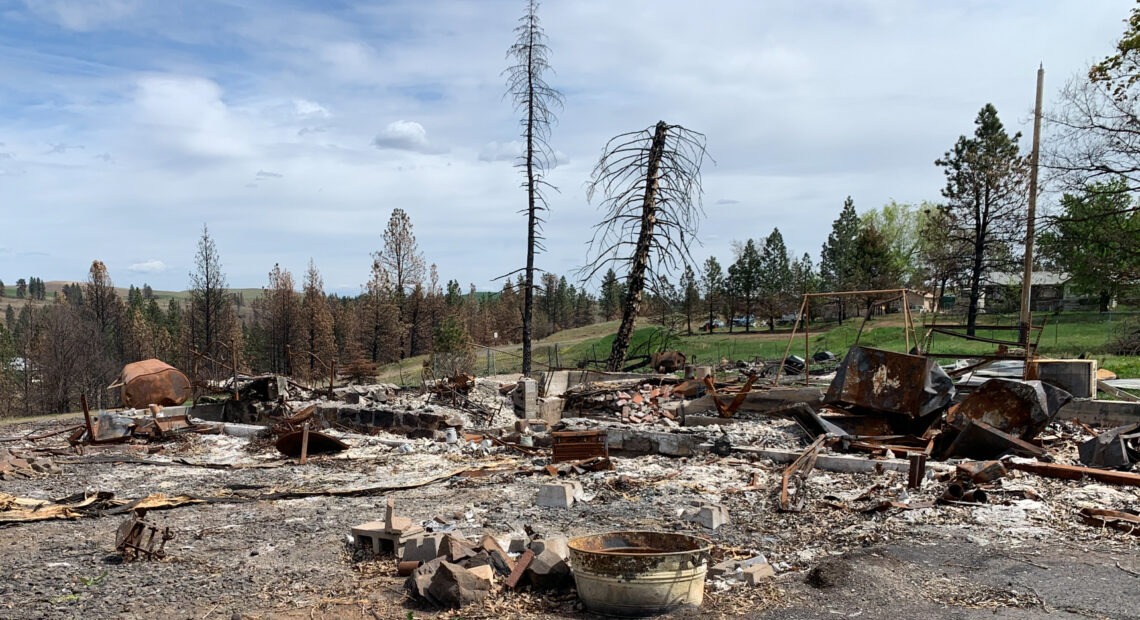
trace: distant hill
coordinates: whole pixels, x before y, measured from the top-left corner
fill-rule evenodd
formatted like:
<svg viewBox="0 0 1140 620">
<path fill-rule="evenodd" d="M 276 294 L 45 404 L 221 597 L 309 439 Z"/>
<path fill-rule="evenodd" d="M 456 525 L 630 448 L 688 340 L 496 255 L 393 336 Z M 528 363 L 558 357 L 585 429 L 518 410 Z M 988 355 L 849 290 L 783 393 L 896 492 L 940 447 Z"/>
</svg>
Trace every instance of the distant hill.
<svg viewBox="0 0 1140 620">
<path fill-rule="evenodd" d="M 30 301 L 16 298 L 16 288 L 14 284 L 6 282 L 3 296 L 0 300 L 0 310 L 9 304 L 17 311 Z M 65 285 L 73 284 L 76 282 L 64 281 L 45 281 L 46 299 L 42 301 L 29 302 L 38 304 L 49 303 L 53 301 L 55 295 L 61 291 Z M 190 296 L 190 291 L 171 291 L 153 290 L 154 295 L 159 301 L 164 303 L 168 300 L 175 299 L 182 301 L 188 300 Z M 230 291 L 241 295 L 246 304 L 261 297 L 263 292 L 262 288 L 235 288 Z M 130 288 L 116 287 L 117 294 L 125 301 Z M 82 286 L 84 282 L 77 282 Z"/>
</svg>

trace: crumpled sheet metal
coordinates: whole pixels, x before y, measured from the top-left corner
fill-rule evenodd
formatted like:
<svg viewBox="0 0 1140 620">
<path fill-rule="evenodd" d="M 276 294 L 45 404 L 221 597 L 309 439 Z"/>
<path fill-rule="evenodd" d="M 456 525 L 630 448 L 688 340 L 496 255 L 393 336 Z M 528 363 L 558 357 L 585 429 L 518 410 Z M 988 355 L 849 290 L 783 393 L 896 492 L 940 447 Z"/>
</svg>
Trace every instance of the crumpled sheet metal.
<svg viewBox="0 0 1140 620">
<path fill-rule="evenodd" d="M 913 419 L 922 417 L 940 410 L 950 403 L 956 392 L 951 378 L 930 358 L 863 347 L 852 347 L 841 364 L 824 398 L 824 403 L 851 406 L 878 412 L 906 415 Z"/>
<path fill-rule="evenodd" d="M 969 420 L 982 422 L 1007 434 L 1026 440 L 1032 439 L 1048 424 L 1053 420 L 1059 408 L 1073 398 L 1068 392 L 1036 380 L 990 379 L 964 400 L 948 412 L 947 423 L 960 430 L 965 428 Z"/>
</svg>

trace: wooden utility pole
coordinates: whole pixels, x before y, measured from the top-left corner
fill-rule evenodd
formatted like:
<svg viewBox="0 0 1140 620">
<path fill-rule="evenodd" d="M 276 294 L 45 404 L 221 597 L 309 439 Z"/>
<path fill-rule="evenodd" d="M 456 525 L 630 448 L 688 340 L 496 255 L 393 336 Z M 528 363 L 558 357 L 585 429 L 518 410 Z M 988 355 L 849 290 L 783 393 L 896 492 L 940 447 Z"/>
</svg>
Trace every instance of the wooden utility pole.
<svg viewBox="0 0 1140 620">
<path fill-rule="evenodd" d="M 1032 148 L 1030 156 L 1030 173 L 1023 276 L 1019 330 L 1019 341 L 1025 348 L 1027 361 L 1030 355 L 1031 311 L 1031 300 L 1035 222 L 1035 213 L 1038 183 L 1038 168 L 1044 73 L 1043 66 L 1039 66 L 1037 75 Z"/>
</svg>

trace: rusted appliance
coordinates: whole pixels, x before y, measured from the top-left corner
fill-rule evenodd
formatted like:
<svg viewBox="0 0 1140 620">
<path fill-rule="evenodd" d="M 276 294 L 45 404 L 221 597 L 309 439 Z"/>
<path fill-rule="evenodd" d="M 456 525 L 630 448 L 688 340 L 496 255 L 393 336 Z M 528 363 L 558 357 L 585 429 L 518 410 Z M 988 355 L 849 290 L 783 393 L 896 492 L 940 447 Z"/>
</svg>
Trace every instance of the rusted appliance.
<svg viewBox="0 0 1140 620">
<path fill-rule="evenodd" d="M 185 374 L 161 360 L 155 359 L 149 359 L 125 365 L 118 382 L 110 387 L 120 387 L 123 405 L 127 407 L 144 408 L 151 404 L 162 406 L 176 406 L 185 402 L 191 396 L 191 383 Z"/>
</svg>

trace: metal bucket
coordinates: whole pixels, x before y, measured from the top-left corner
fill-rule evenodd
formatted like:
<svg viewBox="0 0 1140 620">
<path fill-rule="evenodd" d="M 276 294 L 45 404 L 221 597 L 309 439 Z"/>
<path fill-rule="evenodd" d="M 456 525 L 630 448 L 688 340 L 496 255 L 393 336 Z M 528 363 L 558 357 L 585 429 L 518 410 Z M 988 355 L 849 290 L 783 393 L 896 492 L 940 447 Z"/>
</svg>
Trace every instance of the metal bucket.
<svg viewBox="0 0 1140 620">
<path fill-rule="evenodd" d="M 685 605 L 699 606 L 703 601 L 706 568 L 712 543 L 704 538 L 681 534 L 647 531 L 621 531 L 575 538 L 569 542 L 571 564 L 579 597 L 591 612 L 612 616 L 635 617 L 661 614 Z"/>
</svg>

